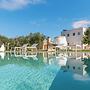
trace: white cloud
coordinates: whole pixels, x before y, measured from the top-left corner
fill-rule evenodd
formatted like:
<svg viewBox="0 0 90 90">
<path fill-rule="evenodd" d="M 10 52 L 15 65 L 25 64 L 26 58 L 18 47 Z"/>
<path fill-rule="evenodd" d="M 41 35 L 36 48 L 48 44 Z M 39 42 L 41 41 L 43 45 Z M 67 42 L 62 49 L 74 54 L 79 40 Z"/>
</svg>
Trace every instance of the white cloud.
<svg viewBox="0 0 90 90">
<path fill-rule="evenodd" d="M 90 25 L 90 21 L 86 20 L 80 20 L 82 21 L 78 21 L 74 22 L 72 26 L 73 26 L 73 28 L 86 27 L 89 25 Z"/>
<path fill-rule="evenodd" d="M 3 9 L 10 10 L 14 10 L 22 8 L 28 5 L 33 4 L 33 5 L 36 4 L 45 3 L 45 0 L 0 0 L 0 8 Z"/>
</svg>

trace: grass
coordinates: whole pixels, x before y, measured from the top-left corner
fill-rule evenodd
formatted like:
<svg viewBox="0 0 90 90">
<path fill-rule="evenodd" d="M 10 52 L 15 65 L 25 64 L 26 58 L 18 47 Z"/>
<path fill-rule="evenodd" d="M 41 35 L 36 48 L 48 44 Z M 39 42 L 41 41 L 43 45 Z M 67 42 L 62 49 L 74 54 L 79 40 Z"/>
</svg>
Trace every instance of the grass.
<svg viewBox="0 0 90 90">
<path fill-rule="evenodd" d="M 77 50 L 78 53 L 79 52 L 90 52 L 90 50 Z M 67 50 L 70 51 L 74 51 L 75 53 L 76 50 Z"/>
</svg>

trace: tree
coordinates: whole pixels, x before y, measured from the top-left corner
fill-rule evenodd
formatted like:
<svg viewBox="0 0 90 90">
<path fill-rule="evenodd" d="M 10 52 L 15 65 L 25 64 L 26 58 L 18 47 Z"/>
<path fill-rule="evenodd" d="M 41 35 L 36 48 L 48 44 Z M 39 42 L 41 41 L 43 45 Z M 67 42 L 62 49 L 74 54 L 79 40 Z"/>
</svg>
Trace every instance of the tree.
<svg viewBox="0 0 90 90">
<path fill-rule="evenodd" d="M 81 41 L 85 44 L 86 44 L 90 45 L 90 27 L 89 27 L 84 34 L 83 41 Z"/>
<path fill-rule="evenodd" d="M 38 49 L 41 49 L 42 47 L 43 41 L 46 37 L 46 36 L 38 32 L 33 34 L 30 36 L 30 41 L 31 45 L 35 43 L 38 44 Z"/>
<path fill-rule="evenodd" d="M 15 46 L 23 46 L 24 44 L 28 44 L 29 46 L 35 43 L 38 44 L 38 49 L 41 49 L 42 47 L 43 41 L 46 37 L 46 36 L 38 32 L 36 33 L 30 33 L 29 35 L 25 36 L 21 36 L 14 38 L 8 38 L 4 36 L 0 35 L 0 42 L 4 43 L 7 51 L 8 50 L 9 50 L 13 48 L 13 50 Z"/>
</svg>

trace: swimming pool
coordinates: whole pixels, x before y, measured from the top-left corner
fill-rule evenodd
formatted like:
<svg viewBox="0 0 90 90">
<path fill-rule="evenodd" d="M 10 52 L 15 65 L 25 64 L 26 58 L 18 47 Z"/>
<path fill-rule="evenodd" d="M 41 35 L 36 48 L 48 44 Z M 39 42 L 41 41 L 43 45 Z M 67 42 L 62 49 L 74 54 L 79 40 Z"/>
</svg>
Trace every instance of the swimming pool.
<svg viewBox="0 0 90 90">
<path fill-rule="evenodd" d="M 69 53 L 70 54 L 62 53 L 32 53 L 24 55 L 18 54 L 8 54 L 10 53 L 5 54 L 1 53 L 0 56 L 1 56 L 0 61 L 0 90 L 67 90 L 65 89 L 72 90 L 80 90 L 78 89 L 85 90 L 89 90 L 90 88 L 90 84 L 89 86 L 90 81 L 89 74 L 89 66 L 90 60 L 86 58 L 87 59 L 82 59 L 82 54 L 80 54 L 80 57 L 78 56 L 79 54 L 77 54 L 77 58 L 75 54 L 73 54 L 73 55 Z"/>
</svg>

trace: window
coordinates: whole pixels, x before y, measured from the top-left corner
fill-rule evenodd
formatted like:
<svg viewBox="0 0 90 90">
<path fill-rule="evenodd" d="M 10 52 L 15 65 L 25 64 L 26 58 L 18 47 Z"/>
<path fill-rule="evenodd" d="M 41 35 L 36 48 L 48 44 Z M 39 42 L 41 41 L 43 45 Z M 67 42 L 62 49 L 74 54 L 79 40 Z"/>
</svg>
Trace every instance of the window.
<svg viewBox="0 0 90 90">
<path fill-rule="evenodd" d="M 74 71 L 75 70 L 75 66 L 73 66 Z"/>
<path fill-rule="evenodd" d="M 69 70 L 69 65 L 67 67 Z"/>
<path fill-rule="evenodd" d="M 67 37 L 69 37 L 69 34 L 67 34 Z"/>
<path fill-rule="evenodd" d="M 78 35 L 80 35 L 80 32 L 78 32 Z"/>
<path fill-rule="evenodd" d="M 73 33 L 73 36 L 75 36 L 75 33 Z"/>
<path fill-rule="evenodd" d="M 69 42 L 68 45 L 69 47 Z"/>
</svg>

